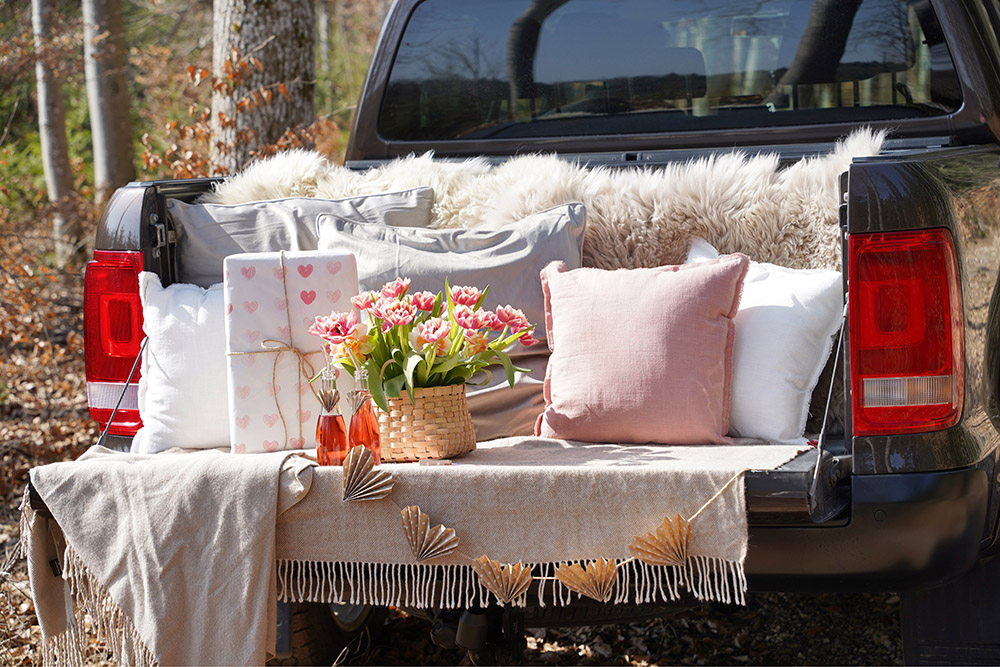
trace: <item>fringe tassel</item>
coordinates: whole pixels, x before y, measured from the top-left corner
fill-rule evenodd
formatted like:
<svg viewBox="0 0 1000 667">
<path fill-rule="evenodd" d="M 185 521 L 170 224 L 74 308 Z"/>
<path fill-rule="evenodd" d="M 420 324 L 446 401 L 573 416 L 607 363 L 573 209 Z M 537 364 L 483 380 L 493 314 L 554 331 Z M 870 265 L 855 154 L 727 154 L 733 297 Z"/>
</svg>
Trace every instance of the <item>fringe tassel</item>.
<svg viewBox="0 0 1000 667">
<path fill-rule="evenodd" d="M 466 565 L 403 564 L 280 560 L 277 564 L 278 599 L 302 602 L 327 602 L 449 609 L 461 609 L 486 605 L 496 598 L 481 585 L 472 568 Z M 611 601 L 616 604 L 670 602 L 689 594 L 699 600 L 744 605 L 747 583 L 743 564 L 705 556 L 693 556 L 681 567 L 651 566 L 636 559 L 619 566 L 617 584 Z M 534 575 L 538 578 L 534 602 L 541 607 L 549 605 L 566 606 L 574 599 L 574 593 L 555 579 L 556 568 L 565 562 L 531 564 Z M 513 601 L 514 606 L 523 607 L 528 603 L 527 593 Z"/>
<path fill-rule="evenodd" d="M 43 636 L 41 648 L 42 664 L 72 667 L 86 667 L 85 653 L 87 641 L 83 631 L 85 614 L 91 617 L 97 637 L 104 642 L 116 663 L 125 667 L 138 666 L 152 666 L 157 664 L 153 655 L 143 642 L 130 618 L 125 615 L 71 547 L 67 545 L 63 554 L 63 578 L 66 582 L 70 593 L 67 612 L 67 626 L 65 631 L 55 635 Z M 19 557 L 27 557 L 30 550 L 30 526 L 36 514 L 31 507 L 27 487 L 21 503 L 20 534 L 17 548 Z"/>
<path fill-rule="evenodd" d="M 76 622 L 70 622 L 66 631 L 57 635 L 43 638 L 41 649 L 42 665 L 65 665 L 69 667 L 85 667 L 84 653 L 86 648 L 85 638 L 77 631 L 78 627 Z"/>
<path fill-rule="evenodd" d="M 67 546 L 64 553 L 64 571 L 63 576 L 67 583 L 75 606 L 73 617 L 69 618 L 67 631 L 56 636 L 43 638 L 43 662 L 47 664 L 84 665 L 83 654 L 85 643 L 80 631 L 82 627 L 84 613 L 89 614 L 94 624 L 97 636 L 105 642 L 116 663 L 127 667 L 153 665 L 157 663 L 152 653 L 145 645 L 129 617 L 125 615 L 71 547 Z"/>
<path fill-rule="evenodd" d="M 14 559 L 17 560 L 28 557 L 28 542 L 30 534 L 30 523 L 34 516 L 34 511 L 30 506 L 29 486 L 26 483 L 19 509 L 21 513 L 19 525 L 19 539 L 14 551 Z"/>
</svg>

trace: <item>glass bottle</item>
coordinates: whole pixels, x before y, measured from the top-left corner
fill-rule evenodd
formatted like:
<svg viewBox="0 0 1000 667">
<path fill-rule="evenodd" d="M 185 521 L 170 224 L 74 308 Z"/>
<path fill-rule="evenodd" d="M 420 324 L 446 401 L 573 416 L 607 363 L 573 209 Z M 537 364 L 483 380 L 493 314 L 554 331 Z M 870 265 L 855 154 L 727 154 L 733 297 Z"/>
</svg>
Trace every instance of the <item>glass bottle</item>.
<svg viewBox="0 0 1000 667">
<path fill-rule="evenodd" d="M 368 390 L 368 375 L 366 370 L 358 368 L 355 374 L 355 389 L 350 395 L 352 412 L 349 429 L 350 439 L 350 446 L 362 445 L 372 451 L 375 465 L 379 465 L 381 461 L 380 436 L 378 419 L 373 407 L 374 403 Z"/>
<path fill-rule="evenodd" d="M 339 410 L 339 392 L 336 387 L 336 373 L 331 369 L 327 369 L 322 372 L 320 380 L 321 386 L 318 392 L 322 410 L 317 422 L 316 440 L 317 444 L 317 458 L 320 465 L 342 465 L 348 451 L 348 439 L 344 419 Z"/>
</svg>

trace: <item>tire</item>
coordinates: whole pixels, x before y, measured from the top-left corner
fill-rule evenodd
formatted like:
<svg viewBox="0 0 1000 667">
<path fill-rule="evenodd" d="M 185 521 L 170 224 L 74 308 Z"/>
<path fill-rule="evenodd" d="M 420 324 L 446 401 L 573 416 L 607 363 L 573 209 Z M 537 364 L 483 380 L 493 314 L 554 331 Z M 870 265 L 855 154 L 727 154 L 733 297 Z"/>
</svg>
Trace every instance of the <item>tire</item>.
<svg viewBox="0 0 1000 667">
<path fill-rule="evenodd" d="M 368 653 L 381 637 L 384 630 L 384 624 L 388 608 L 368 605 L 346 605 L 315 603 L 292 603 L 290 629 L 291 637 L 291 655 L 286 658 L 268 660 L 268 665 L 322 665 L 343 664 Z"/>
</svg>

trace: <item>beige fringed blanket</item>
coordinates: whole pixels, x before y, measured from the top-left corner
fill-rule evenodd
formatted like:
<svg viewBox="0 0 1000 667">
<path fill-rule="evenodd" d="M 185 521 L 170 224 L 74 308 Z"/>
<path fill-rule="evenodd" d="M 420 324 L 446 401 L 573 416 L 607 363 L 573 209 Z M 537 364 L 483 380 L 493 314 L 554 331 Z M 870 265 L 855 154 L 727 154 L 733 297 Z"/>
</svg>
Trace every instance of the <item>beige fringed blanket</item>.
<svg viewBox="0 0 1000 667">
<path fill-rule="evenodd" d="M 687 592 L 700 599 L 744 603 L 746 584 L 743 567 L 747 551 L 747 522 L 742 471 L 774 468 L 794 458 L 803 448 L 746 442 L 733 446 L 653 446 L 585 444 L 528 437 L 493 440 L 446 466 L 427 466 L 414 463 L 387 465 L 397 483 L 386 499 L 361 502 L 342 502 L 342 476 L 340 468 L 316 468 L 311 494 L 278 520 L 278 593 L 291 599 L 419 606 L 465 607 L 497 601 L 479 583 L 469 563 L 483 554 L 501 563 L 531 564 L 539 581 L 537 603 L 562 605 L 577 597 L 553 578 L 556 565 L 599 558 L 628 560 L 630 538 L 655 530 L 667 516 L 693 517 L 690 556 L 686 567 L 653 567 L 632 559 L 621 569 L 612 602 L 639 602 L 676 599 Z M 460 541 L 458 552 L 418 565 L 402 532 L 400 509 L 416 504 L 432 521 L 454 529 Z M 353 588 L 346 581 L 362 582 Z"/>
<path fill-rule="evenodd" d="M 685 567 L 653 567 L 631 560 L 621 570 L 610 602 L 672 600 L 688 592 L 701 599 L 743 603 L 746 584 L 742 566 L 748 549 L 743 470 L 775 468 L 801 452 L 799 447 L 748 444 L 694 447 L 591 445 L 536 438 L 515 438 L 490 442 L 450 465 L 395 464 L 383 466 L 396 479 L 392 494 L 377 501 L 343 502 L 341 469 L 313 467 L 308 459 L 286 453 L 237 456 L 215 452 L 140 456 L 93 448 L 80 461 L 34 468 L 31 479 L 57 520 L 49 522 L 25 508 L 23 536 L 47 664 L 82 664 L 81 611 L 90 613 L 121 664 L 260 664 L 274 643 L 275 598 L 462 608 L 491 600 L 468 564 L 482 554 L 502 563 L 531 563 L 541 581 L 535 594 L 541 604 L 564 604 L 577 596 L 552 578 L 557 564 L 601 558 L 627 560 L 631 537 L 657 529 L 665 516 L 693 517 L 690 555 Z M 460 541 L 458 552 L 418 565 L 402 533 L 399 508 L 416 504 L 433 521 L 454 529 Z M 50 563 L 56 559 L 63 577 L 53 576 Z"/>
<path fill-rule="evenodd" d="M 32 591 L 43 638 L 42 661 L 49 665 L 84 665 L 83 614 L 88 613 L 118 664 L 207 665 L 263 664 L 266 652 L 274 652 L 276 599 L 274 526 L 276 517 L 308 493 L 314 462 L 288 452 L 238 457 L 212 450 L 192 453 L 145 455 L 115 453 L 95 446 L 77 461 L 33 468 L 30 479 L 53 514 L 55 522 L 33 513 L 25 502 L 22 518 L 22 543 L 27 558 Z"/>
</svg>

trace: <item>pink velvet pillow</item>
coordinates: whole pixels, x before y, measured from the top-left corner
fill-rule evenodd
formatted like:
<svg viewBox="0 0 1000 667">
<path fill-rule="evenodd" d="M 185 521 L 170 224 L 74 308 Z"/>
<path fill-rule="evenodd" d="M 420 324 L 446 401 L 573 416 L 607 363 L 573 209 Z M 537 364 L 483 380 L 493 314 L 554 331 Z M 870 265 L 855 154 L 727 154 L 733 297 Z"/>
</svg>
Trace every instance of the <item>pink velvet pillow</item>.
<svg viewBox="0 0 1000 667">
<path fill-rule="evenodd" d="M 550 357 L 544 384 L 545 410 L 536 422 L 535 435 L 591 442 L 691 444 L 730 443 L 727 438 L 735 316 L 749 259 L 740 253 L 697 264 L 614 271 L 585 268 L 568 271 L 561 262 L 552 262 L 541 271 Z"/>
</svg>

